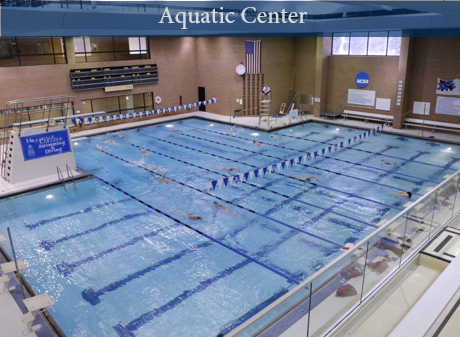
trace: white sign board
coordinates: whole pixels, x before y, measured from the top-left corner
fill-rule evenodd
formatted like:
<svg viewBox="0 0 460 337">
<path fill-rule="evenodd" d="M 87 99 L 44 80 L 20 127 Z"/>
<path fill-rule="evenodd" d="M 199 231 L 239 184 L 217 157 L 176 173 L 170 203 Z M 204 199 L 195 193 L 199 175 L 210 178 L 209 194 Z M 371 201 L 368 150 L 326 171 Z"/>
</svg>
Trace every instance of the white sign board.
<svg viewBox="0 0 460 337">
<path fill-rule="evenodd" d="M 390 111 L 391 109 L 391 99 L 381 98 L 376 98 L 376 108 L 377 110 Z"/>
<path fill-rule="evenodd" d="M 416 114 L 425 115 L 429 115 L 430 111 L 430 107 L 431 103 L 427 102 L 422 102 L 414 101 L 413 109 L 413 113 Z"/>
<path fill-rule="evenodd" d="M 436 94 L 441 95 L 453 95 L 460 96 L 460 79 L 447 80 L 439 78 L 438 79 Z"/>
<path fill-rule="evenodd" d="M 367 90 L 352 89 L 348 89 L 348 104 L 352 104 L 370 106 L 374 107 L 375 103 L 375 97 L 376 93 L 375 91 Z"/>
<path fill-rule="evenodd" d="M 435 113 L 438 114 L 442 114 L 460 116 L 460 98 L 448 97 L 439 97 L 438 95 L 437 100 Z"/>
</svg>

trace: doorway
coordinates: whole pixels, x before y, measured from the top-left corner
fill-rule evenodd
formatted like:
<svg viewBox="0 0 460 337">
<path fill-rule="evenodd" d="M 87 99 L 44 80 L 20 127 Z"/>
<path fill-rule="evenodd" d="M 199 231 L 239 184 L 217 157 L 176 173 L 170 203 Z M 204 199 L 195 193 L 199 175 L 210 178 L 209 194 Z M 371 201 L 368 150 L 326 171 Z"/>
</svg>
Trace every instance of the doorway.
<svg viewBox="0 0 460 337">
<path fill-rule="evenodd" d="M 205 87 L 198 87 L 198 100 L 201 101 L 205 101 Z M 206 111 L 206 106 L 202 104 L 202 105 L 199 106 L 199 111 Z"/>
</svg>

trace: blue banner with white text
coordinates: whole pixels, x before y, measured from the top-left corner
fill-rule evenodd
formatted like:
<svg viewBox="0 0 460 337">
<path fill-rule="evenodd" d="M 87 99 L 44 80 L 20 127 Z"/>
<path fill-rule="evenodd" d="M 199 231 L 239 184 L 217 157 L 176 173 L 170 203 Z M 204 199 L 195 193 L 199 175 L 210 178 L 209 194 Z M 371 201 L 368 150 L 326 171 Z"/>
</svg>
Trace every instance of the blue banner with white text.
<svg viewBox="0 0 460 337">
<path fill-rule="evenodd" d="M 280 1 L 74 1 L 61 0 L 57 1 L 1 1 L 1 37 L 38 36 L 56 37 L 71 36 L 312 36 L 324 35 L 329 36 L 335 32 L 393 30 L 403 30 L 403 36 L 460 36 L 460 1 Z"/>
<path fill-rule="evenodd" d="M 64 130 L 60 131 L 49 132 L 44 134 L 39 134 L 30 136 L 20 137 L 23 155 L 25 161 L 46 157 L 60 154 L 68 152 L 71 152 L 71 148 L 70 143 L 68 130 Z"/>
</svg>

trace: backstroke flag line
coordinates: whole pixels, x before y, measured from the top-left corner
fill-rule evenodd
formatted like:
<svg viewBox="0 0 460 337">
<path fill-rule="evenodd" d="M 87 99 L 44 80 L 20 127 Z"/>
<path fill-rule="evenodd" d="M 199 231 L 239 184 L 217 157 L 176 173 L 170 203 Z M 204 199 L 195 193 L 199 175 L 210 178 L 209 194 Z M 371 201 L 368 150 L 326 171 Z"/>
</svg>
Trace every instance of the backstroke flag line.
<svg viewBox="0 0 460 337">
<path fill-rule="evenodd" d="M 230 186 L 235 183 L 246 181 L 255 178 L 259 178 L 264 176 L 268 173 L 275 172 L 279 172 L 297 164 L 305 164 L 316 159 L 317 157 L 321 157 L 334 152 L 342 148 L 362 140 L 373 135 L 377 132 L 383 131 L 384 125 L 381 125 L 364 133 L 349 139 L 333 145 L 331 145 L 320 150 L 309 153 L 293 158 L 284 160 L 280 162 L 262 168 L 258 168 L 247 172 L 227 177 L 222 179 L 216 180 L 206 183 L 206 189 L 208 190 Z"/>
</svg>

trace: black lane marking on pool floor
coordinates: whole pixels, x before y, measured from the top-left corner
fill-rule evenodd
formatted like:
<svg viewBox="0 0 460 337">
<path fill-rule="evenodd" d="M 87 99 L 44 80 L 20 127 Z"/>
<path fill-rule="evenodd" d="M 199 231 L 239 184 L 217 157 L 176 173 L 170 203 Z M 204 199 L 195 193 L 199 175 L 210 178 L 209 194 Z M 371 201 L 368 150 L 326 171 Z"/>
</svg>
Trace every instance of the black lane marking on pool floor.
<svg viewBox="0 0 460 337">
<path fill-rule="evenodd" d="M 323 171 L 332 173 L 337 175 L 341 175 L 349 178 L 359 180 L 373 184 L 393 189 L 400 190 L 399 188 L 376 182 L 378 181 L 369 180 L 349 175 L 339 172 L 333 171 L 315 166 L 311 165 L 308 165 L 304 163 L 297 164 L 307 167 L 311 167 Z M 251 150 L 248 150 L 231 145 L 227 145 L 222 143 L 195 136 L 189 135 L 182 132 L 180 134 L 187 136 L 192 137 L 206 141 L 215 143 L 251 152 Z M 254 140 L 241 137 L 230 135 L 226 135 L 222 133 L 210 130 L 198 128 L 199 127 L 190 127 L 202 131 L 206 131 L 217 134 L 229 137 L 238 138 L 242 139 L 246 141 L 252 141 Z M 260 152 L 254 152 L 255 153 L 284 161 L 285 159 L 271 155 Z M 320 160 L 331 159 L 335 159 L 329 156 L 321 155 L 319 159 L 315 159 L 316 163 L 320 162 Z M 266 144 L 276 148 L 289 149 L 285 147 L 281 147 L 267 143 Z M 295 156 L 306 154 L 300 150 L 288 150 L 292 151 L 296 151 L 299 153 Z M 421 195 L 417 193 L 412 193 L 415 195 Z M 354 163 L 350 163 L 354 165 L 359 165 Z M 369 152 L 374 155 L 376 153 Z M 424 178 L 419 180 L 424 181 Z M 306 152 L 309 153 L 311 156 L 311 152 Z M 264 144 L 263 142 L 259 143 Z"/>
<path fill-rule="evenodd" d="M 367 153 L 381 155 L 389 158 L 401 160 L 407 160 L 404 158 L 398 157 L 385 154 L 383 154 L 361 149 L 357 149 L 352 147 L 349 148 L 355 151 L 363 152 Z M 301 137 L 294 136 L 282 133 L 278 133 L 278 135 L 283 136 L 290 138 L 293 138 L 305 141 L 309 141 L 317 143 L 319 143 L 327 145 L 335 145 L 333 144 L 327 143 L 310 139 L 306 139 Z M 450 169 L 450 166 L 448 167 L 443 166 L 434 164 L 417 161 L 412 161 L 415 163 L 431 166 L 446 169 Z M 359 143 L 356 143 L 355 146 L 360 145 Z"/>
<path fill-rule="evenodd" d="M 280 160 L 285 161 L 282 158 L 246 149 L 235 146 L 222 143 L 210 140 L 196 136 L 185 134 L 181 132 L 180 135 L 201 140 L 204 141 L 221 145 L 228 147 L 235 148 L 239 150 L 251 153 L 254 155 L 259 155 L 276 159 L 278 163 Z M 326 172 L 340 176 L 348 177 L 349 178 L 366 182 L 372 184 L 381 186 L 399 191 L 399 189 L 395 187 L 359 178 L 353 176 L 349 176 L 345 174 L 318 167 L 312 165 L 302 164 L 296 164 L 306 167 L 314 168 L 323 172 Z M 249 166 L 253 166 L 239 160 L 232 160 L 237 163 L 241 163 Z M 139 132 L 137 133 L 149 137 L 153 136 L 146 135 Z M 274 172 L 274 174 L 281 174 L 280 172 Z M 394 206 L 384 205 L 390 207 L 395 208 Z M 416 193 L 412 193 L 415 195 L 420 195 Z M 252 167 L 257 167 L 256 165 Z"/>
<path fill-rule="evenodd" d="M 434 183 L 439 184 L 439 182 L 426 179 L 394 171 L 400 168 L 396 167 L 392 170 L 387 170 L 380 168 L 362 164 L 363 161 L 367 161 L 371 159 L 377 155 L 382 155 L 379 153 L 368 152 L 373 155 L 369 158 L 364 159 L 358 163 L 349 161 L 344 159 L 335 158 L 327 155 L 321 156 L 321 158 L 325 158 L 358 166 L 360 166 L 384 172 L 390 174 L 395 174 L 412 178 L 420 180 Z M 221 135 L 241 139 L 247 141 L 251 141 L 254 139 L 238 136 L 232 135 L 228 135 L 224 133 L 216 131 L 189 126 L 186 127 L 197 129 L 201 131 L 205 131 Z M 260 143 L 277 148 L 290 150 L 291 151 L 301 152 L 305 150 L 300 150 L 289 147 L 276 144 L 267 143 L 260 140 Z M 414 162 L 413 160 L 409 160 L 405 159 L 404 162 Z M 354 148 L 346 147 L 346 149 L 352 149 Z M 324 144 L 331 144 L 326 141 Z M 299 139 L 296 136 L 295 139 Z M 307 153 L 312 153 L 310 152 L 304 152 Z M 309 140 L 303 139 L 307 141 Z M 337 145 L 333 144 L 331 145 Z"/>
<path fill-rule="evenodd" d="M 263 214 L 250 209 L 248 209 L 240 205 L 233 205 L 235 206 L 267 219 L 292 229 L 303 233 L 316 238 L 320 240 L 341 248 L 343 246 L 334 242 L 311 233 L 283 222 L 274 218 L 269 217 Z M 153 170 L 147 168 L 137 164 L 131 162 L 125 159 L 100 149 L 96 149 L 99 151 L 120 160 L 129 164 L 135 166 L 158 176 L 161 177 L 161 174 L 159 174 Z M 185 187 L 189 188 L 217 199 L 224 202 L 229 203 L 229 202 L 222 198 L 211 194 L 211 193 L 189 185 L 171 178 L 167 178 L 176 183 Z M 183 160 L 172 157 L 171 156 L 158 153 L 153 150 L 149 150 L 152 152 L 183 163 L 187 165 L 195 166 L 201 168 L 197 165 L 193 164 L 189 164 Z M 202 168 L 204 169 L 212 173 L 209 169 Z"/>
<path fill-rule="evenodd" d="M 253 258 L 245 253 L 238 250 L 228 245 L 197 229 L 190 225 L 183 222 L 171 215 L 162 211 L 159 209 L 145 202 L 125 191 L 105 180 L 99 177 L 96 178 L 101 181 L 130 197 L 143 205 L 154 211 L 163 215 L 181 225 L 199 234 L 212 241 L 257 264 L 275 273 L 289 281 L 289 282 L 299 284 L 300 282 L 294 279 L 259 261 Z M 107 154 L 123 161 L 123 159 L 112 154 L 106 153 Z M 144 168 L 142 169 L 149 171 L 148 169 Z M 104 151 L 100 150 L 101 151 L 105 153 Z"/>
<path fill-rule="evenodd" d="M 241 183 L 249 185 L 258 189 L 250 192 L 255 194 L 259 188 L 260 189 L 280 196 L 289 200 L 295 201 L 300 203 L 332 213 L 347 219 L 358 222 L 371 227 L 377 228 L 377 226 L 355 218 L 336 212 L 332 210 L 336 205 L 337 203 L 329 208 L 318 206 L 301 200 L 294 196 L 292 197 L 267 188 L 262 186 L 259 186 L 247 181 L 244 181 Z M 169 156 L 151 149 L 128 142 L 127 143 L 139 149 L 141 149 L 163 156 L 167 157 L 174 160 L 182 162 L 188 165 L 200 168 L 200 169 L 226 177 L 223 173 L 206 168 L 174 157 Z M 231 161 L 230 159 L 209 153 L 208 152 L 196 149 L 169 141 L 160 139 L 157 140 L 164 142 L 198 152 L 218 158 L 220 158 Z M 246 194 L 241 197 L 231 201 L 220 199 L 226 202 L 235 206 L 239 206 L 233 202 L 237 200 L 246 198 L 251 194 Z M 245 208 L 247 211 L 253 212 L 252 210 Z M 274 209 L 278 207 L 279 205 L 272 207 Z M 245 164 L 246 165 L 254 167 L 253 165 Z M 151 136 L 148 137 L 158 139 Z M 305 193 L 308 191 L 303 191 L 305 192 L 299 194 Z"/>
<path fill-rule="evenodd" d="M 402 211 L 404 208 L 399 207 L 385 204 L 381 202 L 351 193 L 344 191 L 339 190 L 323 185 L 319 185 L 315 183 L 310 183 L 313 185 L 328 190 L 343 194 L 359 199 L 365 200 L 374 203 L 387 207 Z M 221 156 L 204 151 L 192 148 L 191 149 L 204 152 L 205 154 L 209 154 L 232 162 L 233 163 L 239 163 L 254 168 L 258 168 L 258 166 L 239 161 Z M 279 172 L 272 172 L 272 174 L 280 175 L 296 181 L 303 181 L 299 179 L 289 175 Z M 138 132 L 137 134 L 141 135 L 145 137 L 154 139 L 162 141 L 166 141 L 164 139 L 158 138 Z M 179 144 L 177 145 L 181 146 L 186 147 L 185 145 Z M 197 138 L 193 136 L 189 137 Z M 327 171 L 326 169 L 322 171 Z M 255 186 L 259 187 L 258 185 Z M 258 154 L 260 153 L 255 153 Z"/>
</svg>

